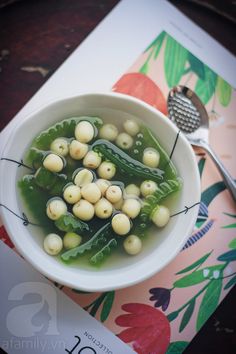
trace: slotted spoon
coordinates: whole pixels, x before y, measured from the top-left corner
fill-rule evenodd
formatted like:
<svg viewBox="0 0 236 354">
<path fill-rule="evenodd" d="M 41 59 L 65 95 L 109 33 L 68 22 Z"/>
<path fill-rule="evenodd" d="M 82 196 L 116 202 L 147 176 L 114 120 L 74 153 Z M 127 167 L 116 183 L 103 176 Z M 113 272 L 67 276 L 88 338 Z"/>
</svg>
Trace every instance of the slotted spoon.
<svg viewBox="0 0 236 354">
<path fill-rule="evenodd" d="M 186 136 L 189 141 L 193 146 L 197 146 L 203 148 L 209 155 L 215 163 L 223 179 L 225 184 L 236 203 L 236 183 L 212 149 L 209 144 L 209 118 L 206 109 L 197 95 L 190 89 L 188 87 L 179 85 L 175 87 L 169 92 L 168 99 L 168 107 L 169 117 Z"/>
</svg>

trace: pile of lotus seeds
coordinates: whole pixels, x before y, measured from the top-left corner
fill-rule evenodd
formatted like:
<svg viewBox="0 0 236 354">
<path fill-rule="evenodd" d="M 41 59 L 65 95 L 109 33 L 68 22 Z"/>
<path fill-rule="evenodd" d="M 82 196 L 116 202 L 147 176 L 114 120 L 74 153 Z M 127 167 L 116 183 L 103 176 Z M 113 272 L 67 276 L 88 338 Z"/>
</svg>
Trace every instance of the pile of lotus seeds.
<svg viewBox="0 0 236 354">
<path fill-rule="evenodd" d="M 144 180 L 140 185 L 130 184 L 123 187 L 112 181 L 116 174 L 117 167 L 110 161 L 103 160 L 99 153 L 91 150 L 89 144 L 98 134 L 98 138 L 112 142 L 125 152 L 133 146 L 134 138 L 139 132 L 140 128 L 136 121 L 132 120 L 126 120 L 123 125 L 124 131 L 119 133 L 118 128 L 112 124 L 105 124 L 96 132 L 95 127 L 89 122 L 85 120 L 80 122 L 75 126 L 74 137 L 72 141 L 62 137 L 56 138 L 51 144 L 50 151 L 44 159 L 43 164 L 44 168 L 51 172 L 58 173 L 64 169 L 66 155 L 73 159 L 82 161 L 82 167 L 74 173 L 72 182 L 68 184 L 64 187 L 62 198 L 56 197 L 49 200 L 46 207 L 46 215 L 52 220 L 57 220 L 68 212 L 68 208 L 72 210 L 73 215 L 80 220 L 88 222 L 96 217 L 105 220 L 110 218 L 113 231 L 117 236 L 124 237 L 123 245 L 124 249 L 128 254 L 133 255 L 140 253 L 142 246 L 142 242 L 139 236 L 130 233 L 132 226 L 132 222 L 139 214 L 141 210 L 144 198 L 153 193 L 158 188 L 157 183 L 151 180 Z M 44 240 L 44 248 L 47 253 L 51 255 L 56 255 L 60 253 L 62 249 L 72 249 L 84 242 L 82 236 L 74 232 L 67 232 L 63 238 L 54 233 L 48 234 Z M 151 217 L 154 224 L 159 227 L 163 227 L 168 223 L 170 216 L 169 209 L 161 204 L 155 211 Z M 146 148 L 143 154 L 142 163 L 147 166 L 153 168 L 157 168 L 160 160 L 160 155 L 158 151 L 152 148 Z"/>
</svg>

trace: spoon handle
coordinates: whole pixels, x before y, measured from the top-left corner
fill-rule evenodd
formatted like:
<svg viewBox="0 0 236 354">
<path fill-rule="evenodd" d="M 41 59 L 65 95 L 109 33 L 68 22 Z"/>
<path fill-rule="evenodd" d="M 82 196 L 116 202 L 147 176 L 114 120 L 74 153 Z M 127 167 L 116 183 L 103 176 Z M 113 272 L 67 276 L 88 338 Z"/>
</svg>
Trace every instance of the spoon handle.
<svg viewBox="0 0 236 354">
<path fill-rule="evenodd" d="M 223 179 L 226 186 L 235 202 L 236 202 L 236 184 L 234 180 L 215 153 L 209 145 L 205 142 L 201 141 L 201 146 L 204 150 L 208 152 L 208 153 L 211 157 L 215 163 Z"/>
</svg>

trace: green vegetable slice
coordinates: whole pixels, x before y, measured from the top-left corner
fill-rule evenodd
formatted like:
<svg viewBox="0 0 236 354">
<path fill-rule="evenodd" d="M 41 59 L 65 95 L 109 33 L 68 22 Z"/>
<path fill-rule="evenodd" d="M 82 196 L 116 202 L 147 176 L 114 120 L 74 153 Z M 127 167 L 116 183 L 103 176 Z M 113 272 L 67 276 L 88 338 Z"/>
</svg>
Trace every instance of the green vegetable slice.
<svg viewBox="0 0 236 354">
<path fill-rule="evenodd" d="M 44 189 L 49 191 L 56 182 L 57 178 L 56 174 L 48 170 L 43 167 L 40 167 L 35 174 L 35 182 L 39 187 Z"/>
<path fill-rule="evenodd" d="M 70 258 L 74 258 L 78 256 L 79 254 L 83 254 L 86 251 L 91 249 L 95 247 L 99 244 L 103 244 L 106 242 L 107 238 L 111 232 L 111 223 L 109 222 L 99 229 L 90 240 L 83 244 L 62 254 L 61 257 L 64 261 L 68 261 Z"/>
<path fill-rule="evenodd" d="M 95 255 L 90 258 L 90 262 L 95 265 L 96 264 L 97 264 L 104 260 L 112 251 L 118 244 L 116 239 L 115 238 L 111 238 L 113 239 L 109 240 L 107 244 L 98 251 Z"/>
<path fill-rule="evenodd" d="M 51 195 L 57 196 L 61 194 L 64 187 L 68 182 L 67 176 L 64 174 L 60 174 L 49 171 L 43 167 L 40 167 L 37 171 L 35 175 L 35 182 L 38 186 L 44 190 L 49 191 Z"/>
<path fill-rule="evenodd" d="M 182 183 L 183 182 L 179 179 L 175 180 L 169 180 L 165 182 L 160 183 L 157 190 L 151 195 L 147 196 L 144 201 L 144 203 L 141 209 L 139 216 L 135 219 L 134 224 L 132 231 L 135 235 L 137 235 L 141 237 L 145 237 L 147 232 L 147 229 L 150 227 L 151 223 L 151 215 L 155 207 L 164 199 L 173 193 L 177 192 L 181 187 Z"/>
<path fill-rule="evenodd" d="M 160 159 L 159 166 L 158 166 L 160 169 L 165 171 L 165 177 L 166 179 L 175 180 L 177 177 L 177 172 L 176 168 L 166 152 L 159 143 L 157 139 L 153 134 L 151 130 L 143 125 L 142 125 L 140 129 L 140 132 L 143 136 L 142 140 L 143 138 L 146 142 L 146 145 L 158 151 L 160 155 Z M 142 159 L 142 157 L 144 149 L 141 149 L 141 154 L 140 158 Z"/>
<path fill-rule="evenodd" d="M 157 168 L 151 168 L 136 160 L 132 158 L 127 154 L 119 148 L 112 143 L 103 139 L 99 139 L 93 143 L 92 148 L 95 151 L 99 153 L 114 164 L 121 173 L 129 176 L 130 177 L 135 177 L 152 180 L 158 182 L 162 181 L 163 177 L 164 171 Z"/>
<path fill-rule="evenodd" d="M 44 151 L 37 148 L 31 147 L 33 148 L 30 148 L 27 158 L 27 159 L 36 170 L 38 168 L 43 165 L 42 164 L 44 159 L 50 152 L 51 151 Z"/>
<path fill-rule="evenodd" d="M 61 137 L 70 138 L 74 136 L 74 131 L 76 126 L 79 122 L 84 120 L 88 121 L 93 124 L 96 129 L 98 129 L 102 126 L 103 122 L 101 118 L 95 117 L 82 116 L 80 117 L 73 117 L 62 121 L 54 125 L 48 129 L 40 133 L 33 141 L 31 148 L 27 157 L 26 158 L 27 162 L 32 164 L 33 163 L 31 152 L 32 148 L 36 148 L 40 150 L 50 150 L 50 146 L 53 141 L 57 138 Z"/>
<path fill-rule="evenodd" d="M 55 222 L 55 226 L 60 230 L 66 232 L 75 232 L 82 233 L 86 231 L 89 231 L 89 227 L 88 224 L 82 221 L 77 218 L 72 214 L 70 213 L 66 213 L 68 214 L 63 215 L 57 220 Z"/>
<path fill-rule="evenodd" d="M 174 180 L 170 180 L 160 183 L 157 190 L 151 195 L 148 195 L 145 199 L 143 206 L 140 213 L 139 217 L 142 222 L 145 222 L 149 220 L 152 212 L 157 205 L 158 204 L 164 199 L 168 196 L 177 191 L 181 189 L 182 183 L 181 179 L 178 179 Z"/>
<path fill-rule="evenodd" d="M 26 209 L 30 210 L 32 215 L 39 224 L 44 228 L 45 232 L 51 232 L 55 231 L 56 233 L 56 228 L 53 221 L 46 217 L 46 204 L 48 200 L 48 193 L 43 191 L 35 182 L 35 179 L 33 175 L 25 175 L 18 183 L 22 196 L 22 197 L 26 204 L 28 208 Z"/>
</svg>

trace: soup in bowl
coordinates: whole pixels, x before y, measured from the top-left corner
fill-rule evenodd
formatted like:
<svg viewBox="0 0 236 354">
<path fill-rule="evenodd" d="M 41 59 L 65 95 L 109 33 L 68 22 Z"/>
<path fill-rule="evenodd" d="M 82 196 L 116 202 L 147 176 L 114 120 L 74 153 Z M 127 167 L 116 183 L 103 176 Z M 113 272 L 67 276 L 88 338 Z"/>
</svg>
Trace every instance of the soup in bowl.
<svg viewBox="0 0 236 354">
<path fill-rule="evenodd" d="M 181 250 L 194 225 L 198 210 L 197 206 L 185 213 L 185 206 L 195 205 L 200 199 L 200 185 L 197 164 L 191 147 L 185 138 L 167 118 L 157 110 L 138 100 L 121 94 L 88 94 L 55 102 L 30 116 L 17 126 L 5 148 L 2 164 L 5 176 L 1 182 L 1 196 L 2 204 L 7 207 L 2 209 L 4 223 L 12 240 L 22 255 L 42 273 L 60 283 L 86 291 L 106 290 L 129 286 L 145 279 L 161 269 Z M 11 213 L 9 209 L 19 216 L 24 214 L 23 221 Z M 14 161 L 23 161 L 19 169 Z M 5 190 L 12 190 L 10 194 L 5 194 Z"/>
</svg>

